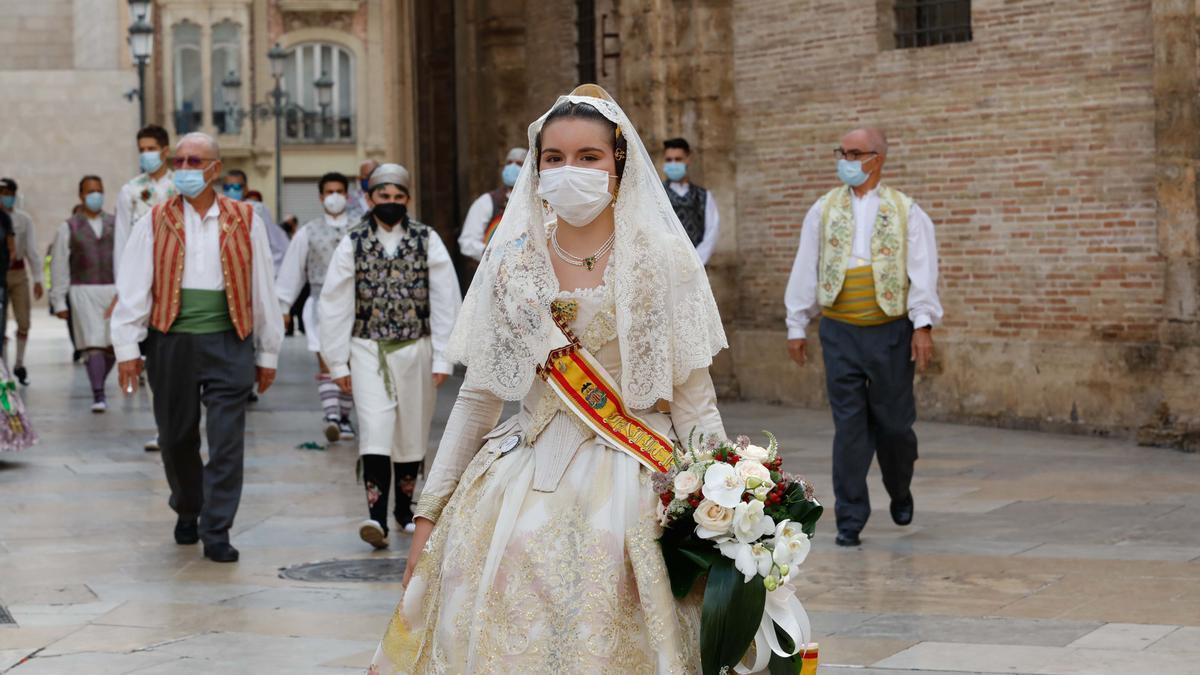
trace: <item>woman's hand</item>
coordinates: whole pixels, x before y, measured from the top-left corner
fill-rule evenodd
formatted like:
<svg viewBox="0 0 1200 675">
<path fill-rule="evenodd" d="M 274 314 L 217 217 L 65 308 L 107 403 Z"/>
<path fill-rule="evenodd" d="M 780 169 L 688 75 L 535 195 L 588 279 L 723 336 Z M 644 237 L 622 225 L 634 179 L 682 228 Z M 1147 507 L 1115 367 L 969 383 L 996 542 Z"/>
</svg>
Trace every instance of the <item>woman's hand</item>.
<svg viewBox="0 0 1200 675">
<path fill-rule="evenodd" d="M 414 519 L 415 530 L 413 534 L 402 585 L 407 588 L 420 557 L 434 527 L 434 522 L 419 516 Z"/>
</svg>

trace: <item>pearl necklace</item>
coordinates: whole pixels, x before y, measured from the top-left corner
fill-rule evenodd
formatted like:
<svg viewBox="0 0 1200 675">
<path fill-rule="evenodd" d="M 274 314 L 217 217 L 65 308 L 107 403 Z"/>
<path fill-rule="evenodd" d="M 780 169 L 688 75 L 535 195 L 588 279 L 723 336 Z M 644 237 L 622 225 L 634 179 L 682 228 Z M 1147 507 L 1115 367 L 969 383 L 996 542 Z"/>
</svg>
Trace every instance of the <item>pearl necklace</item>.
<svg viewBox="0 0 1200 675">
<path fill-rule="evenodd" d="M 593 270 L 598 259 L 607 253 L 612 247 L 615 241 L 615 229 L 608 239 L 591 255 L 586 257 L 581 257 L 574 255 L 562 248 L 557 239 L 557 232 L 558 228 L 557 224 L 551 231 L 550 235 L 552 246 L 556 254 L 560 259 L 569 264 L 578 267 L 584 267 L 589 271 Z"/>
</svg>

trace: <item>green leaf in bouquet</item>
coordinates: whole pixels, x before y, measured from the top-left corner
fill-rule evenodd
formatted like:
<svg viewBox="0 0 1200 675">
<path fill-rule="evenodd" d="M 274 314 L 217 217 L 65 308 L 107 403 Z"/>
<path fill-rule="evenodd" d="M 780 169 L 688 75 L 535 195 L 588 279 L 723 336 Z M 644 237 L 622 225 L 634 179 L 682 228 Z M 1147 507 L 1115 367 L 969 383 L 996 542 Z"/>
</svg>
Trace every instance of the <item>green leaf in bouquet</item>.
<svg viewBox="0 0 1200 675">
<path fill-rule="evenodd" d="M 709 570 L 708 581 L 705 589 L 701 621 L 701 642 L 702 670 L 705 675 L 717 675 L 723 666 L 732 668 L 745 655 L 760 625 L 765 605 L 766 591 L 761 577 L 757 576 L 746 583 L 743 574 L 735 569 L 731 560 L 722 556 L 715 559 Z"/>
<path fill-rule="evenodd" d="M 695 584 L 696 580 L 708 569 L 708 565 L 698 562 L 693 552 L 678 545 L 674 542 L 664 539 L 660 541 L 672 591 L 676 598 L 682 599 L 688 595 Z"/>
<path fill-rule="evenodd" d="M 767 671 L 772 675 L 797 675 L 802 667 L 802 652 L 789 657 L 784 657 L 772 652 Z M 789 636 L 776 625 L 775 628 L 777 637 L 783 650 L 789 652 L 794 649 L 794 643 Z"/>
<path fill-rule="evenodd" d="M 790 519 L 794 522 L 800 523 L 803 531 L 811 536 L 815 531 L 815 527 L 823 512 L 823 506 L 815 501 L 804 500 L 788 504 L 788 511 Z"/>
</svg>

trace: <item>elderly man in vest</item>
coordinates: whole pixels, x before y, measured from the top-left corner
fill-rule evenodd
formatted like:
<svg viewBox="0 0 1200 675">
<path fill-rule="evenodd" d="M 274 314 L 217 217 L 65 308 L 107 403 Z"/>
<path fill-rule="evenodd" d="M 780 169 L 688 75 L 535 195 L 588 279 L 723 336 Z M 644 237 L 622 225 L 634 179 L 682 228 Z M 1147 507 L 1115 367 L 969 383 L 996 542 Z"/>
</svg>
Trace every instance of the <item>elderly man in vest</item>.
<svg viewBox="0 0 1200 675">
<path fill-rule="evenodd" d="M 400 528 L 413 532 L 412 497 L 419 470 L 426 455 L 436 390 L 452 371 L 452 365 L 442 357 L 462 300 L 451 256 L 434 229 L 408 217 L 409 171 L 396 164 L 382 164 L 371 173 L 367 189 L 372 211 L 338 244 L 326 273 L 318 309 L 321 353 L 336 384 L 345 392 L 352 391 L 359 421 L 359 449 L 369 517 L 359 525 L 359 537 L 376 548 L 388 547 L 388 503 L 393 470 L 396 484 L 394 516 Z"/>
<path fill-rule="evenodd" d="M 473 202 L 466 215 L 458 241 L 460 252 L 472 261 L 468 263 L 473 271 L 477 265 L 506 208 L 511 190 L 519 175 L 521 167 L 527 155 L 527 148 L 515 147 L 509 150 L 501 174 L 502 186 L 481 195 Z"/>
<path fill-rule="evenodd" d="M 108 321 L 106 315 L 115 298 L 114 263 L 115 217 L 104 212 L 104 186 L 99 176 L 87 175 L 79 183 L 80 210 L 60 225 L 52 248 L 51 265 L 51 304 L 57 317 L 70 321 L 77 348 L 86 355 L 85 365 L 93 393 L 92 413 L 102 413 L 107 410 L 105 382 L 115 363 Z"/>
<path fill-rule="evenodd" d="M 217 142 L 207 134 L 191 133 L 179 140 L 173 160 L 176 196 L 160 204 L 135 224 L 117 274 L 118 302 L 112 318 L 112 335 L 119 366 L 120 387 L 127 393 L 135 392 L 142 364 L 138 344 L 146 339 L 148 377 L 155 394 L 154 408 L 166 476 L 171 489 L 170 506 L 179 515 L 174 534 L 178 544 L 190 544 L 203 539 L 205 557 L 220 562 L 236 562 L 239 553 L 228 541 L 242 490 L 245 418 L 248 399 L 256 382 L 261 393 L 273 383 L 283 330 L 274 287 L 274 265 L 265 227 L 250 205 L 218 195 L 212 186 L 221 176 L 222 164 Z M 201 464 L 199 427 L 204 404 L 209 463 Z"/>
<path fill-rule="evenodd" d="M 310 289 L 302 314 L 306 332 L 308 349 L 316 355 L 318 370 L 318 393 L 324 415 L 325 437 L 330 442 L 354 439 L 355 434 L 349 418 L 354 403 L 350 392 L 343 392 L 331 381 L 328 368 L 320 356 L 319 317 L 316 308 L 333 252 L 345 236 L 351 224 L 347 215 L 347 198 L 349 179 L 341 173 L 330 172 L 321 177 L 318 183 L 319 194 L 324 212 L 322 216 L 306 223 L 292 238 L 277 279 L 277 290 L 281 313 L 288 322 L 292 306 L 301 295 L 306 282 Z"/>
<path fill-rule="evenodd" d="M 808 212 L 803 224 L 799 247 L 786 292 L 789 356 L 802 367 L 807 361 L 806 327 L 818 315 L 828 394 L 835 425 L 832 472 L 839 546 L 857 546 L 871 510 L 866 479 L 873 455 L 877 456 L 894 523 L 907 526 L 913 518 L 914 502 L 910 488 L 918 442 L 912 427 L 917 416 L 913 391 L 914 368 L 924 371 L 933 354 L 932 326 L 940 321 L 943 314 L 937 292 L 937 251 L 933 226 L 928 216 L 907 195 L 880 182 L 889 144 L 881 130 L 864 128 L 847 133 L 836 150 L 837 173 L 844 185 L 824 194 Z"/>
</svg>

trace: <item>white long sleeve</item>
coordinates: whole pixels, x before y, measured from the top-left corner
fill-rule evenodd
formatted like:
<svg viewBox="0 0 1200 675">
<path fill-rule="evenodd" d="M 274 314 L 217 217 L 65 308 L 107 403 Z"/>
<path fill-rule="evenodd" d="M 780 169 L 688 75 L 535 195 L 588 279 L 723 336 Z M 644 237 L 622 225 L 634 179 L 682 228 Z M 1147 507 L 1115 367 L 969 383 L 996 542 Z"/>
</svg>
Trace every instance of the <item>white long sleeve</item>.
<svg viewBox="0 0 1200 675">
<path fill-rule="evenodd" d="M 68 310 L 67 300 L 70 284 L 70 225 L 66 222 L 62 222 L 58 228 L 52 246 L 50 303 L 55 313 Z"/>
<path fill-rule="evenodd" d="M 494 206 L 490 193 L 484 193 L 472 203 L 464 220 L 461 233 L 458 239 L 459 249 L 463 255 L 477 260 L 481 259 L 486 246 L 483 240 Z"/>
<path fill-rule="evenodd" d="M 712 191 L 707 191 L 705 214 L 705 230 L 702 240 L 697 246 L 697 253 L 702 263 L 707 265 L 714 251 L 719 238 L 720 226 L 720 218 L 718 206 Z"/>
<path fill-rule="evenodd" d="M 943 312 L 937 292 L 938 267 L 935 231 L 931 219 L 915 202 L 910 208 L 907 227 L 907 272 L 910 283 L 907 302 L 909 318 L 917 329 L 940 322 Z M 799 246 L 785 293 L 786 321 L 789 339 L 805 339 L 807 324 L 820 313 L 817 289 L 818 279 L 818 266 L 821 243 L 821 216 L 824 202 L 822 198 L 811 207 L 803 222 Z M 877 211 L 877 207 L 863 211 L 868 228 L 872 227 Z M 856 221 L 856 240 L 861 238 L 859 234 L 860 227 Z M 869 240 L 869 233 L 863 233 L 865 237 Z"/>
<path fill-rule="evenodd" d="M 722 440 L 728 439 L 717 404 L 717 398 L 708 368 L 700 368 L 692 371 L 687 380 L 674 388 L 671 403 L 671 411 L 672 423 L 679 441 L 685 444 L 693 431 L 697 436 L 716 437 Z"/>
<path fill-rule="evenodd" d="M 445 351 L 462 303 L 462 298 L 456 272 L 449 253 L 437 233 L 430 228 L 427 250 L 430 292 L 430 325 L 433 356 L 433 373 L 453 374 L 453 364 L 445 359 Z"/>
<path fill-rule="evenodd" d="M 291 240 L 281 264 L 276 281 L 276 289 L 281 315 L 287 315 L 302 291 L 307 279 L 306 269 L 309 247 L 309 234 L 311 225 L 304 225 Z"/>
<path fill-rule="evenodd" d="M 483 437 L 496 426 L 503 411 L 504 400 L 485 390 L 464 387 L 460 391 L 447 421 L 434 461 L 428 472 L 418 506 L 415 510 L 415 515 L 436 522 L 444 506 L 455 490 L 462 475 L 483 444 Z"/>
<path fill-rule="evenodd" d="M 126 256 L 116 275 L 118 302 L 112 317 L 111 330 L 116 357 L 120 362 L 135 359 L 140 355 L 138 344 L 146 338 L 151 310 L 154 267 L 151 223 L 152 213 L 148 213 L 134 226 L 126 246 Z M 253 333 L 257 366 L 275 369 L 283 339 L 282 315 L 277 311 L 277 299 L 274 283 L 274 267 L 269 243 L 263 222 L 255 215 L 251 228 L 252 261 L 251 298 L 254 321 Z M 184 206 L 185 236 L 185 264 L 181 287 L 208 290 L 223 290 L 225 286 L 219 251 L 218 212 L 216 202 L 202 218 L 186 200 Z"/>
<path fill-rule="evenodd" d="M 38 250 L 36 240 L 36 229 L 31 217 L 27 213 L 23 212 L 10 214 L 11 219 L 15 228 L 18 218 L 13 216 L 19 215 L 24 224 L 23 231 L 16 236 L 16 258 L 25 260 L 31 274 L 35 283 L 40 283 L 42 279 L 41 273 L 43 260 L 42 255 Z"/>
<path fill-rule="evenodd" d="M 121 261 L 133 227 L 132 216 L 133 199 L 132 192 L 133 188 L 132 183 L 126 183 L 119 191 L 116 205 L 114 229 L 114 273 L 119 270 Z"/>
<path fill-rule="evenodd" d="M 339 244 L 332 257 L 318 306 L 321 354 L 334 379 L 350 375 L 349 364 L 350 342 L 356 306 L 354 244 L 350 238 L 344 238 Z M 444 352 L 461 304 L 461 296 L 454 267 L 448 251 L 438 235 L 430 228 L 427 252 L 429 275 L 430 325 L 433 356 L 432 373 L 453 373 L 453 365 L 444 359 Z"/>
<path fill-rule="evenodd" d="M 320 353 L 329 370 L 332 378 L 336 379 L 350 375 L 349 363 L 350 345 L 356 307 L 355 290 L 355 276 L 354 243 L 350 237 L 344 237 L 333 253 L 318 302 L 318 318 Z"/>
</svg>

